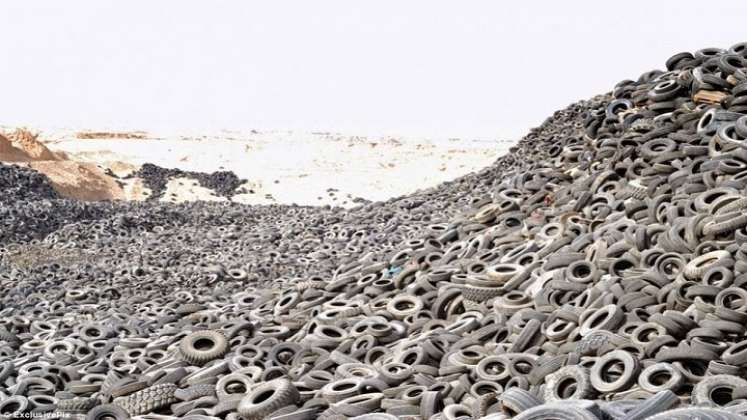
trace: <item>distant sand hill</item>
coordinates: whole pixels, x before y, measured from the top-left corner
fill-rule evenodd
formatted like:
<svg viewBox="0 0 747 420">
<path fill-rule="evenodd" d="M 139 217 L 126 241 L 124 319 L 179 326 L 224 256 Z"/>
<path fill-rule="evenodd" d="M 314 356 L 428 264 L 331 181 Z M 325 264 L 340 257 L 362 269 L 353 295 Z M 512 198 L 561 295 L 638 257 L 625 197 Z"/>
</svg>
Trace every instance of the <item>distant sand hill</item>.
<svg viewBox="0 0 747 420">
<path fill-rule="evenodd" d="M 225 131 L 215 134 L 155 136 L 144 131 L 68 130 L 36 133 L 26 129 L 7 128 L 0 140 L 0 161 L 15 162 L 35 169 L 47 175 L 58 192 L 66 196 L 84 200 L 145 200 L 153 194 L 140 177 L 130 175 L 147 162 L 166 168 L 176 168 L 194 172 L 232 171 L 246 181 L 232 200 L 248 204 L 282 204 L 325 205 L 352 207 L 361 202 L 383 200 L 433 186 L 488 165 L 507 150 L 512 143 L 453 139 L 435 140 L 356 136 L 329 133 L 259 132 L 255 131 L 241 132 Z M 201 200 L 222 201 L 228 199 L 202 185 L 193 178 L 175 176 L 167 180 L 165 192 L 157 199 L 172 202 Z"/>
<path fill-rule="evenodd" d="M 82 200 L 94 200 L 125 199 L 123 190 L 114 179 L 106 175 L 100 167 L 93 163 L 76 161 L 69 158 L 67 154 L 61 151 L 53 152 L 43 143 L 38 139 L 39 135 L 25 128 L 20 128 L 8 133 L 0 133 L 0 161 L 16 163 L 23 166 L 27 166 L 45 174 L 50 180 L 54 188 L 60 193 L 65 196 Z"/>
</svg>

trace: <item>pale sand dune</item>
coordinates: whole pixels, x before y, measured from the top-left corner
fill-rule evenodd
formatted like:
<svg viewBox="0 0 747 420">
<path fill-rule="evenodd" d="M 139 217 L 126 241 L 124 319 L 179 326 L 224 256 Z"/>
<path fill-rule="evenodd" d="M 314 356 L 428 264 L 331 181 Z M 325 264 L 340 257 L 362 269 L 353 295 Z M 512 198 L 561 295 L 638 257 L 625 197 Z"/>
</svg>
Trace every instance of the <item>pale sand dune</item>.
<svg viewBox="0 0 747 420">
<path fill-rule="evenodd" d="M 62 151 L 53 152 L 40 141 L 38 133 L 25 129 L 15 129 L 8 131 L 0 131 L 0 161 L 26 166 L 45 174 L 49 179 L 53 187 L 62 195 L 81 200 L 119 200 L 128 198 L 114 178 L 105 174 L 104 170 L 95 163 L 72 160 Z"/>
<path fill-rule="evenodd" d="M 114 178 L 107 176 L 94 163 L 70 161 L 39 161 L 26 163 L 32 168 L 46 175 L 50 180 L 54 188 L 60 193 L 65 196 L 87 201 L 98 200 L 119 200 L 126 199 L 123 189 L 119 186 Z"/>
</svg>

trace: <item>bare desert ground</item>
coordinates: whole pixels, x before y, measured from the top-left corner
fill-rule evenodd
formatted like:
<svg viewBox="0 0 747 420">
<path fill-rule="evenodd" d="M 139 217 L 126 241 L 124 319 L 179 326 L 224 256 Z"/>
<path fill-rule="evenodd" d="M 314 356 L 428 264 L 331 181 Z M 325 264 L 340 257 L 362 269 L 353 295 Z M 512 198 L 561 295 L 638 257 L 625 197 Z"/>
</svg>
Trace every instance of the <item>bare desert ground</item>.
<svg viewBox="0 0 747 420">
<path fill-rule="evenodd" d="M 85 200 L 110 199 L 141 200 L 148 198 L 151 193 L 139 178 L 119 179 L 112 176 L 125 177 L 145 163 L 152 163 L 162 167 L 209 173 L 220 170 L 230 170 L 246 181 L 242 186 L 245 192 L 233 197 L 234 201 L 249 204 L 281 204 L 353 206 L 362 199 L 376 201 L 402 195 L 446 181 L 488 165 L 511 146 L 512 142 L 456 139 L 428 139 L 356 136 L 327 133 L 302 133 L 286 131 L 224 131 L 207 134 L 152 133 L 144 131 L 115 132 L 104 130 L 76 130 L 72 129 L 20 130 L 13 127 L 0 127 L 0 161 L 9 161 L 30 166 L 46 174 L 62 194 Z M 176 202 L 188 200 L 226 200 L 191 179 L 174 177 L 168 183 L 166 193 L 159 199 Z"/>
</svg>

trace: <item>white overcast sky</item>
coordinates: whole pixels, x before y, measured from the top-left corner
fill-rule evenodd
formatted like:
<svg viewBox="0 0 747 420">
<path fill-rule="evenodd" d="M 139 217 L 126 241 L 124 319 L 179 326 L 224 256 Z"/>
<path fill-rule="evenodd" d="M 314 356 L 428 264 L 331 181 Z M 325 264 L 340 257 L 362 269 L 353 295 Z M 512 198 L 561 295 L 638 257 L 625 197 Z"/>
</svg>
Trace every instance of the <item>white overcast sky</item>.
<svg viewBox="0 0 747 420">
<path fill-rule="evenodd" d="M 352 133 L 382 133 L 414 136 L 515 139 L 553 112 L 575 100 L 607 91 L 618 81 L 659 66 L 674 52 L 746 41 L 747 1 L 497 1 L 311 0 L 287 1 L 51 1 L 0 2 L 0 124 L 27 124 L 44 127 L 136 128 L 177 130 L 260 129 L 328 130 Z"/>
</svg>

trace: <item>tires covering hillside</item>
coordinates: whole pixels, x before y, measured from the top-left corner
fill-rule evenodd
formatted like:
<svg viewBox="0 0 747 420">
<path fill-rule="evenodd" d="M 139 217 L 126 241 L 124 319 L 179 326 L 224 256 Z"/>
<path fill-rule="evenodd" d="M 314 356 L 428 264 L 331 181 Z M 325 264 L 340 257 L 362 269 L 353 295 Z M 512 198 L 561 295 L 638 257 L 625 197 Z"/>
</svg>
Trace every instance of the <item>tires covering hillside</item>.
<svg viewBox="0 0 747 420">
<path fill-rule="evenodd" d="M 506 419 L 743 419 L 747 413 L 747 194 L 747 43 L 726 50 L 711 48 L 671 56 L 661 69 L 618 83 L 611 92 L 559 110 L 488 168 L 425 191 L 348 210 L 327 207 L 247 206 L 232 203 L 82 202 L 60 198 L 41 174 L 14 166 L 0 165 L 0 417 L 40 415 L 102 419 Z"/>
</svg>

